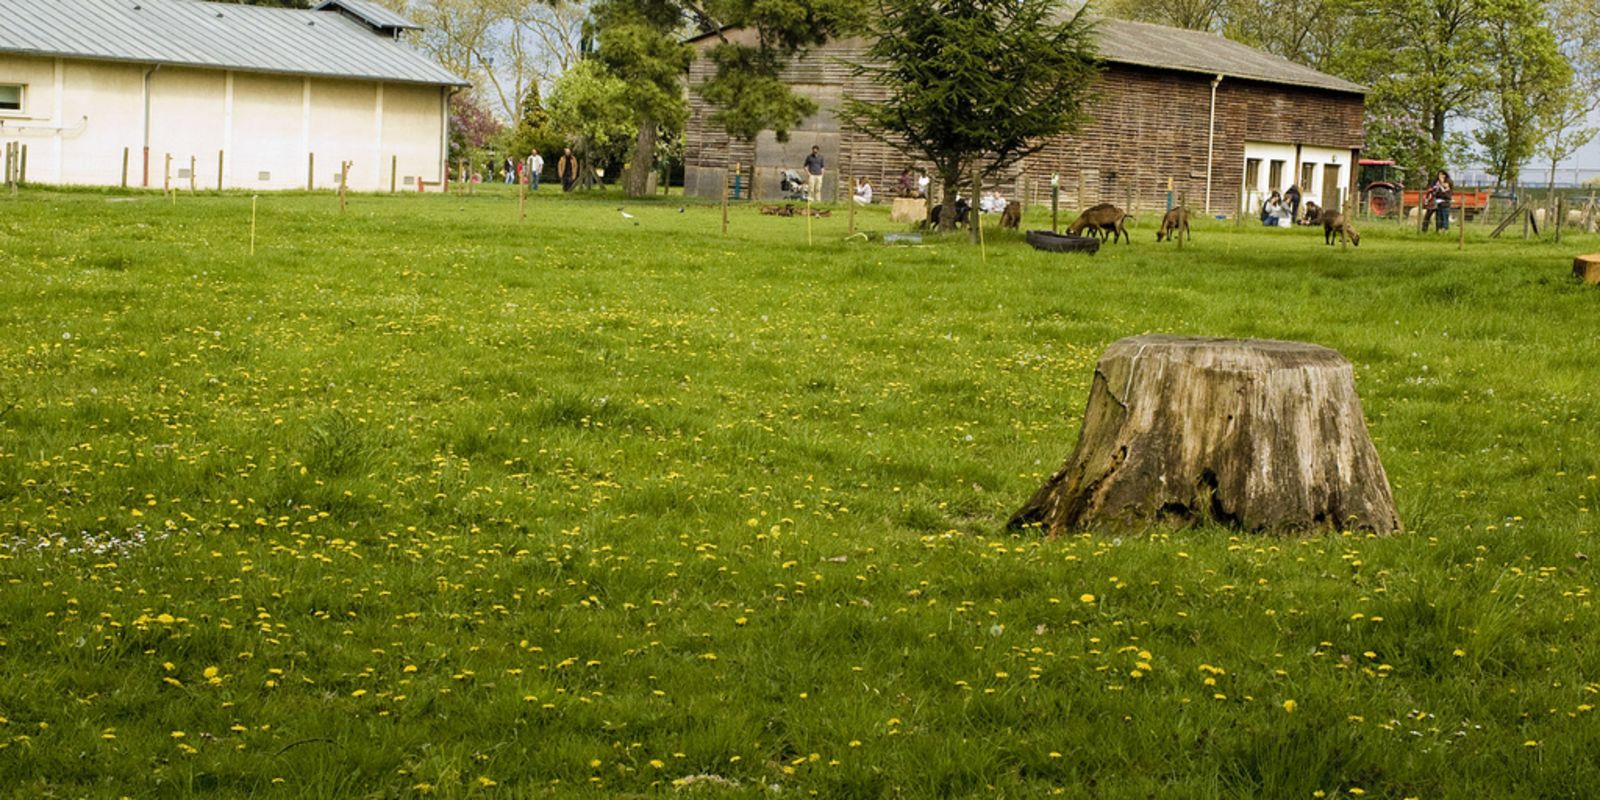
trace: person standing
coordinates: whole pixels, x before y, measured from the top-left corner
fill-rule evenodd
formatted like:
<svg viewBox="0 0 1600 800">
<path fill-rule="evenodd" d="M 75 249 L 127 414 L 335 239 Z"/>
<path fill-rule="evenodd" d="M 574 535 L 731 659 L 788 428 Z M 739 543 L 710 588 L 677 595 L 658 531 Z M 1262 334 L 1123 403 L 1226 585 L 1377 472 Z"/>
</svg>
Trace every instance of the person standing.
<svg viewBox="0 0 1600 800">
<path fill-rule="evenodd" d="M 504 171 L 503 182 L 507 185 L 512 184 L 515 179 L 517 168 L 516 162 L 511 155 L 506 155 L 504 162 Z"/>
<path fill-rule="evenodd" d="M 570 192 L 578 176 L 578 168 L 577 161 L 570 148 L 565 148 L 563 154 L 558 161 L 558 177 L 561 183 L 563 192 Z"/>
<path fill-rule="evenodd" d="M 808 199 L 813 202 L 821 202 L 822 198 L 823 180 L 825 169 L 824 161 L 818 146 L 814 146 L 804 162 L 804 166 L 808 176 Z"/>
<path fill-rule="evenodd" d="M 1286 191 L 1283 197 L 1283 203 L 1288 209 L 1290 218 L 1293 222 L 1298 223 L 1300 219 L 1300 211 L 1302 199 L 1300 190 L 1297 185 L 1291 185 Z"/>
<path fill-rule="evenodd" d="M 544 160 L 535 147 L 527 160 L 528 165 L 527 169 L 528 181 L 530 187 L 530 191 L 537 191 L 539 186 L 540 178 L 544 165 Z"/>
<path fill-rule="evenodd" d="M 1423 229 L 1427 230 L 1427 221 L 1426 216 L 1436 216 L 1437 222 L 1436 231 L 1447 231 L 1449 227 L 1449 219 L 1453 196 L 1453 184 L 1447 171 L 1440 170 L 1434 182 L 1428 188 L 1428 192 L 1432 199 L 1431 205 L 1426 214 L 1423 224 Z"/>
</svg>

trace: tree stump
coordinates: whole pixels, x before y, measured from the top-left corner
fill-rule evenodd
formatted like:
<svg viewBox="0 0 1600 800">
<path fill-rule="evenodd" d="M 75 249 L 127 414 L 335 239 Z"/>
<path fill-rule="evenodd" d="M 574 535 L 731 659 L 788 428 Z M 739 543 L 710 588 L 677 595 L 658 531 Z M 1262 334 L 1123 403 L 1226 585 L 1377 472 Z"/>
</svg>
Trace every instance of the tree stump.
<svg viewBox="0 0 1600 800">
<path fill-rule="evenodd" d="M 1600 284 L 1600 253 L 1577 256 L 1574 260 L 1573 275 L 1587 284 Z"/>
<path fill-rule="evenodd" d="M 1348 361 L 1331 349 L 1306 343 L 1146 335 L 1113 342 L 1098 361 L 1078 443 L 1065 463 L 1009 521 L 1009 528 L 1039 527 L 1050 535 L 1083 530 L 1122 532 L 1216 524 L 1254 532 L 1285 532 L 1336 529 L 1389 533 L 1402 530 L 1387 478 L 1367 430 Z"/>
</svg>

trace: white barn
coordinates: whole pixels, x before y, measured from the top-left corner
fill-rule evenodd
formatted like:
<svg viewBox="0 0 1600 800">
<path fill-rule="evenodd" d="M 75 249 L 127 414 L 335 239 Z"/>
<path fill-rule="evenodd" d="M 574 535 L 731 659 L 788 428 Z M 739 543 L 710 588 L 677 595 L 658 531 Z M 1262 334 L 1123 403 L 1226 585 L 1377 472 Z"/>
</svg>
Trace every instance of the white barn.
<svg viewBox="0 0 1600 800">
<path fill-rule="evenodd" d="M 162 187 L 167 180 L 181 187 L 262 189 L 327 188 L 338 186 L 341 162 L 350 161 L 349 186 L 354 190 L 412 190 L 441 184 L 445 178 L 449 94 L 466 83 L 401 41 L 401 34 L 418 26 L 369 0 L 328 0 L 312 11 L 181 0 L 0 0 L 0 154 L 8 141 L 25 145 L 26 180 L 39 183 Z"/>
</svg>

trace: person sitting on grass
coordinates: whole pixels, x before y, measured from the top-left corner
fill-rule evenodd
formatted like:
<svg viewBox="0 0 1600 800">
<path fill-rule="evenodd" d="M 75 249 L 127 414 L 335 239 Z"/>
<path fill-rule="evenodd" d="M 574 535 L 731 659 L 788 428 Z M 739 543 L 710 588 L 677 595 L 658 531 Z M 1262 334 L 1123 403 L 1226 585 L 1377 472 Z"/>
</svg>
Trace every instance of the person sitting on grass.
<svg viewBox="0 0 1600 800">
<path fill-rule="evenodd" d="M 1276 227 L 1281 224 L 1280 220 L 1284 218 L 1288 212 L 1278 192 L 1274 191 L 1263 206 L 1262 217 L 1263 224 L 1270 227 Z"/>
<path fill-rule="evenodd" d="M 860 205 L 870 205 L 873 200 L 873 188 L 868 179 L 864 177 L 859 177 L 854 190 L 854 202 Z"/>
</svg>

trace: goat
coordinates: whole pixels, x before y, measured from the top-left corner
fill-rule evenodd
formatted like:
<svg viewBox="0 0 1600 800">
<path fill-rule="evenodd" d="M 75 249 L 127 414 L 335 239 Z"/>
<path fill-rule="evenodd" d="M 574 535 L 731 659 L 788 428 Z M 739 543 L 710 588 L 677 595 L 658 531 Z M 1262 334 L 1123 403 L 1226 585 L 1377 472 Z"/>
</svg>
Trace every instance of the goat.
<svg viewBox="0 0 1600 800">
<path fill-rule="evenodd" d="M 1192 241 L 1192 233 L 1189 226 L 1190 213 L 1187 208 L 1179 206 L 1167 211 L 1162 220 L 1156 238 L 1157 242 L 1186 235 L 1189 241 Z"/>
<path fill-rule="evenodd" d="M 1347 235 L 1352 245 L 1359 246 L 1360 240 L 1360 235 L 1343 213 L 1324 210 L 1321 215 L 1321 219 L 1324 229 L 1326 245 L 1332 245 L 1336 233 L 1342 242 Z"/>
<path fill-rule="evenodd" d="M 1124 227 L 1124 220 L 1132 217 L 1113 204 L 1103 203 L 1085 210 L 1066 228 L 1069 235 L 1077 236 L 1086 228 L 1092 228 L 1094 232 L 1104 237 L 1108 236 L 1114 243 L 1119 237 L 1131 244 L 1131 238 Z"/>
<path fill-rule="evenodd" d="M 1013 202 L 1007 204 L 1000 218 L 1000 227 L 1003 229 L 1015 229 L 1019 228 L 1022 215 L 1022 210 L 1020 202 Z"/>
</svg>

